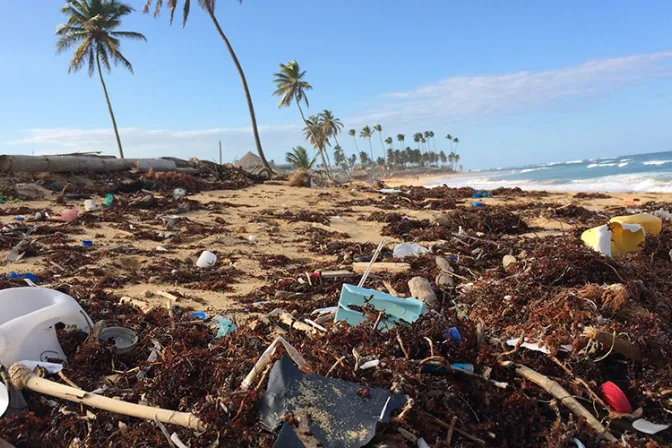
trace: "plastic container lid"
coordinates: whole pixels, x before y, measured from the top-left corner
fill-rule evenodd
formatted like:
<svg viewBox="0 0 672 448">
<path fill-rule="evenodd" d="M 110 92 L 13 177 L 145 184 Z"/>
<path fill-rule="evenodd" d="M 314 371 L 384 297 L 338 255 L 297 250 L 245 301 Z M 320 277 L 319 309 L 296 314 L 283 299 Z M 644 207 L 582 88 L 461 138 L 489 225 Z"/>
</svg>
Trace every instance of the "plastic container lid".
<svg viewBox="0 0 672 448">
<path fill-rule="evenodd" d="M 129 329 L 121 327 L 106 327 L 100 333 L 99 340 L 103 342 L 112 341 L 116 347 L 118 354 L 123 354 L 131 352 L 136 347 L 138 340 L 136 333 Z"/>
<path fill-rule="evenodd" d="M 624 393 L 617 385 L 610 381 L 608 381 L 601 385 L 601 391 L 604 399 L 610 407 L 616 411 L 616 412 L 628 414 L 632 412 L 632 407 Z"/>
</svg>

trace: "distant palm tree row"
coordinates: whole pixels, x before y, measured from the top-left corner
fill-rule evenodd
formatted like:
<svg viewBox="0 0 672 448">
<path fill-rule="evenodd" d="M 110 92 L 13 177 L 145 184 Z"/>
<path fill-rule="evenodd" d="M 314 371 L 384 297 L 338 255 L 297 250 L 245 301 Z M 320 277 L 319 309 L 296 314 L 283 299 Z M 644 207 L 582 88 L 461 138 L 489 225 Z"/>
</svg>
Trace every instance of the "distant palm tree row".
<svg viewBox="0 0 672 448">
<path fill-rule="evenodd" d="M 445 136 L 450 145 L 450 152 L 447 156 L 443 150 L 437 152 L 434 131 L 415 132 L 413 138 L 416 148 L 405 146 L 405 137 L 402 133 L 395 136 L 400 148 L 394 150 L 392 137 L 383 138 L 383 128 L 380 124 L 362 127 L 358 134 L 354 128 L 347 132 L 353 138 L 356 151 L 347 157 L 337 138 L 343 127 L 341 120 L 335 117 L 332 111 L 326 109 L 317 115 L 305 116 L 302 103 L 309 109 L 307 93 L 313 87 L 305 80 L 306 70 L 302 71 L 297 61 L 293 60 L 285 64 L 280 64 L 280 69 L 274 76 L 275 90 L 272 95 L 280 97 L 279 108 L 297 105 L 302 120 L 304 137 L 315 149 L 328 176 L 332 176 L 328 148 L 333 146 L 334 164 L 346 171 L 352 171 L 358 161 L 362 168 L 399 169 L 421 166 L 435 166 L 449 164 L 451 169 L 461 168 L 459 155 L 456 151 L 460 140 L 450 135 Z M 67 18 L 67 22 L 57 28 L 57 53 L 76 46 L 68 72 L 75 72 L 87 65 L 90 77 L 97 70 L 103 88 L 117 143 L 120 157 L 125 157 L 102 69 L 111 70 L 110 61 L 123 66 L 133 73 L 132 65 L 120 52 L 120 39 L 146 40 L 145 36 L 136 32 L 118 30 L 122 18 L 132 12 L 133 8 L 117 0 L 69 0 L 60 10 Z M 257 152 L 267 172 L 273 175 L 273 171 L 265 157 L 261 144 L 252 99 L 242 67 L 227 37 L 224 33 L 215 15 L 215 0 L 198 0 L 198 4 L 208 15 L 224 43 L 238 71 L 248 106 Z M 310 169 L 315 161 L 302 146 L 297 146 L 286 154 L 286 160 L 297 168 Z M 164 0 L 147 0 L 143 10 L 147 13 L 154 2 L 156 17 Z M 378 157 L 374 155 L 372 137 L 376 132 L 379 137 L 382 151 Z M 180 0 L 166 0 L 165 5 L 170 9 L 170 24 Z M 190 10 L 191 0 L 183 0 L 183 27 L 186 23 Z M 360 151 L 357 141 L 357 136 L 368 141 L 369 152 Z"/>
</svg>

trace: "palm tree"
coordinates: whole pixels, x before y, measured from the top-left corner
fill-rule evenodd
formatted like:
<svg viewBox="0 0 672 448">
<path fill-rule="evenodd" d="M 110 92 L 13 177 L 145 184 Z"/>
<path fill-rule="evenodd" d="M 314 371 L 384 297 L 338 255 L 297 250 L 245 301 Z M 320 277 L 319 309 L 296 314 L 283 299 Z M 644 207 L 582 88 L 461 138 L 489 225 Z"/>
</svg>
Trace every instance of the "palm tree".
<svg viewBox="0 0 672 448">
<path fill-rule="evenodd" d="M 97 69 L 106 100 L 121 158 L 125 158 L 115 118 L 101 68 L 101 63 L 107 71 L 111 71 L 110 58 L 115 65 L 120 64 L 133 73 L 132 65 L 123 55 L 120 50 L 120 38 L 146 41 L 145 36 L 140 33 L 128 31 L 117 31 L 122 18 L 134 11 L 132 7 L 116 0 L 70 0 L 60 10 L 67 18 L 67 23 L 58 26 L 56 33 L 59 37 L 56 46 L 57 53 L 61 53 L 72 47 L 77 45 L 67 73 L 79 71 L 84 65 L 88 65 L 88 73 L 90 77 Z"/>
<path fill-rule="evenodd" d="M 419 146 L 421 139 L 422 138 L 420 133 L 415 133 L 413 137 L 413 141 L 417 143 L 418 143 L 418 148 L 419 150 Z"/>
<path fill-rule="evenodd" d="M 343 167 L 343 168 L 345 172 L 345 166 L 346 158 L 342 149 L 339 144 L 334 147 L 334 160 L 336 165 L 339 166 Z"/>
<path fill-rule="evenodd" d="M 427 143 L 427 147 L 429 151 L 430 150 L 429 146 L 429 142 L 431 135 L 430 131 L 426 131 L 423 133 L 423 137 L 426 139 Z"/>
<path fill-rule="evenodd" d="M 356 130 L 354 129 L 350 129 L 348 132 L 349 135 L 352 136 L 356 147 L 357 152 L 359 152 L 359 149 L 357 144 L 356 135 Z"/>
<path fill-rule="evenodd" d="M 328 174 L 329 172 L 329 166 L 325 157 L 326 151 L 326 147 L 329 143 L 327 133 L 318 116 L 310 116 L 305 122 L 306 126 L 303 128 L 304 136 L 318 152 L 321 157 Z"/>
<path fill-rule="evenodd" d="M 385 149 L 383 144 L 382 131 L 383 128 L 382 127 L 380 124 L 376 124 L 373 128 L 374 131 L 378 132 L 381 143 L 381 150 L 383 151 L 383 155 L 385 153 Z"/>
<path fill-rule="evenodd" d="M 450 148 L 449 148 L 452 152 L 453 136 L 452 138 L 451 134 L 447 134 L 445 138 L 449 141 L 450 144 Z"/>
<path fill-rule="evenodd" d="M 360 138 L 367 138 L 369 141 L 371 157 L 372 162 L 373 160 L 373 154 L 371 142 L 372 132 L 371 128 L 367 125 L 368 126 L 364 126 L 360 132 Z"/>
<path fill-rule="evenodd" d="M 280 72 L 274 74 L 275 78 L 273 81 L 276 85 L 276 89 L 272 95 L 276 96 L 280 96 L 278 107 L 288 107 L 295 101 L 305 126 L 303 131 L 308 133 L 307 139 L 312 140 L 313 146 L 317 148 L 320 153 L 322 160 L 328 175 L 330 176 L 329 167 L 325 158 L 324 148 L 316 145 L 322 143 L 323 135 L 316 136 L 312 134 L 318 131 L 319 123 L 319 119 L 315 118 L 315 122 L 311 124 L 306 119 L 301 106 L 303 100 L 309 109 L 309 103 L 306 92 L 313 88 L 304 78 L 306 71 L 301 71 L 298 63 L 295 59 L 285 64 L 280 64 Z M 200 0 L 203 1 L 212 1 L 210 0 Z"/>
<path fill-rule="evenodd" d="M 318 115 L 326 131 L 329 138 L 334 138 L 336 146 L 340 147 L 337 137 L 343 127 L 341 120 L 333 115 L 332 111 L 326 109 Z"/>
<path fill-rule="evenodd" d="M 215 15 L 215 0 L 198 0 L 198 4 L 206 11 L 221 38 L 224 42 L 238 72 L 245 95 L 251 121 L 256 148 L 265 170 L 268 172 L 269 176 L 273 174 L 273 170 L 267 161 L 264 154 L 260 140 L 254 108 L 251 95 L 243 69 L 231 44 L 227 37 L 224 33 Z M 186 24 L 190 10 L 191 0 L 184 0 L 183 7 L 183 28 Z M 179 0 L 167 0 L 166 5 L 170 10 L 170 22 L 172 25 L 175 10 Z M 156 18 L 159 14 L 163 0 L 156 0 L 156 6 L 154 12 Z M 145 13 L 149 11 L 153 0 L 147 0 L 143 10 Z M 242 4 L 242 0 L 238 1 Z"/>
<path fill-rule="evenodd" d="M 454 160 L 456 165 L 459 164 L 460 159 L 460 155 L 456 153 L 454 157 Z"/>
<path fill-rule="evenodd" d="M 448 157 L 447 157 L 451 167 L 451 170 L 455 169 L 453 167 L 453 166 L 455 158 L 455 153 L 451 151 L 448 155 Z"/>
<path fill-rule="evenodd" d="M 447 157 L 444 151 L 443 150 L 439 152 L 439 158 L 442 164 L 445 164 L 447 161 Z"/>
<path fill-rule="evenodd" d="M 433 148 L 434 152 L 436 152 L 435 137 L 435 135 L 433 131 L 428 131 L 429 137 L 432 140 L 433 144 Z"/>
<path fill-rule="evenodd" d="M 393 143 L 393 141 L 392 137 L 388 137 L 385 139 L 385 143 L 391 147 Z"/>
<path fill-rule="evenodd" d="M 456 151 L 459 143 L 459 140 L 456 136 L 453 140 L 453 141 L 455 144 L 455 149 Z"/>
<path fill-rule="evenodd" d="M 363 168 L 364 168 L 368 165 L 369 161 L 369 157 L 365 151 L 360 151 L 359 153 L 360 163 L 362 167 Z"/>
<path fill-rule="evenodd" d="M 310 159 L 305 148 L 299 145 L 293 148 L 291 152 L 287 152 L 285 157 L 287 162 L 291 164 L 295 168 L 301 170 L 307 170 L 311 169 L 315 161 L 315 157 Z"/>
<path fill-rule="evenodd" d="M 399 143 L 400 141 L 400 148 L 403 148 L 404 144 L 405 136 L 404 134 L 397 134 L 396 138 Z"/>
</svg>

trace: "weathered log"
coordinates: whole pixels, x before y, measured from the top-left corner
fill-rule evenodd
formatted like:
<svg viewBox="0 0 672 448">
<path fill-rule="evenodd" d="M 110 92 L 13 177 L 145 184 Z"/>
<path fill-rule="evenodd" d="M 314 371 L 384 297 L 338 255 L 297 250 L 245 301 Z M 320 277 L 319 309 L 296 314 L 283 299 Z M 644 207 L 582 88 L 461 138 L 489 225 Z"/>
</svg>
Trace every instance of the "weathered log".
<svg viewBox="0 0 672 448">
<path fill-rule="evenodd" d="M 371 268 L 370 273 L 380 273 L 384 272 L 393 273 L 406 273 L 410 271 L 410 264 L 406 263 L 380 262 L 378 263 L 374 263 Z M 357 273 L 361 273 L 365 272 L 369 264 L 365 262 L 357 262 L 352 264 L 353 271 Z"/>
<path fill-rule="evenodd" d="M 110 172 L 120 172 L 135 169 L 143 170 L 151 168 L 155 171 L 174 171 L 176 167 L 175 161 L 159 159 L 120 159 L 107 157 L 87 156 L 38 156 L 16 155 L 0 155 L 0 171 L 7 172 L 49 172 L 53 173 L 62 172 L 97 172 L 101 173 Z"/>
</svg>

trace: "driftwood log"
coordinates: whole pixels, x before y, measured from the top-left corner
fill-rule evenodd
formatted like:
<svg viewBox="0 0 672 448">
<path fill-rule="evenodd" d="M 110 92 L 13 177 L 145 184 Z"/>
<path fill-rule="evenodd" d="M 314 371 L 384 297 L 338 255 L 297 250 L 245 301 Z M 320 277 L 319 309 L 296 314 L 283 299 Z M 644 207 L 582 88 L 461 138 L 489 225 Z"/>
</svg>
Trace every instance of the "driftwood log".
<svg viewBox="0 0 672 448">
<path fill-rule="evenodd" d="M 163 423 L 173 424 L 203 432 L 207 427 L 199 418 L 192 414 L 130 403 L 94 394 L 78 389 L 60 384 L 37 376 L 25 366 L 16 362 L 9 370 L 11 382 L 18 389 L 28 389 L 36 392 L 115 413 L 152 421 L 156 418 Z"/>
<path fill-rule="evenodd" d="M 48 172 L 52 173 L 65 172 L 71 172 L 75 173 L 90 172 L 104 173 L 109 172 L 119 172 L 133 170 L 137 170 L 141 172 L 156 171 L 175 171 L 177 167 L 176 161 L 163 159 L 119 159 L 111 157 L 85 156 L 38 156 L 16 155 L 0 155 L 0 172 Z"/>
<path fill-rule="evenodd" d="M 411 268 L 410 264 L 406 263 L 381 262 L 377 263 L 373 263 L 370 272 L 371 274 L 388 272 L 386 273 L 405 273 L 409 272 Z M 356 262 L 352 264 L 352 268 L 355 273 L 364 273 L 369 265 L 369 263 L 365 262 Z"/>
</svg>

